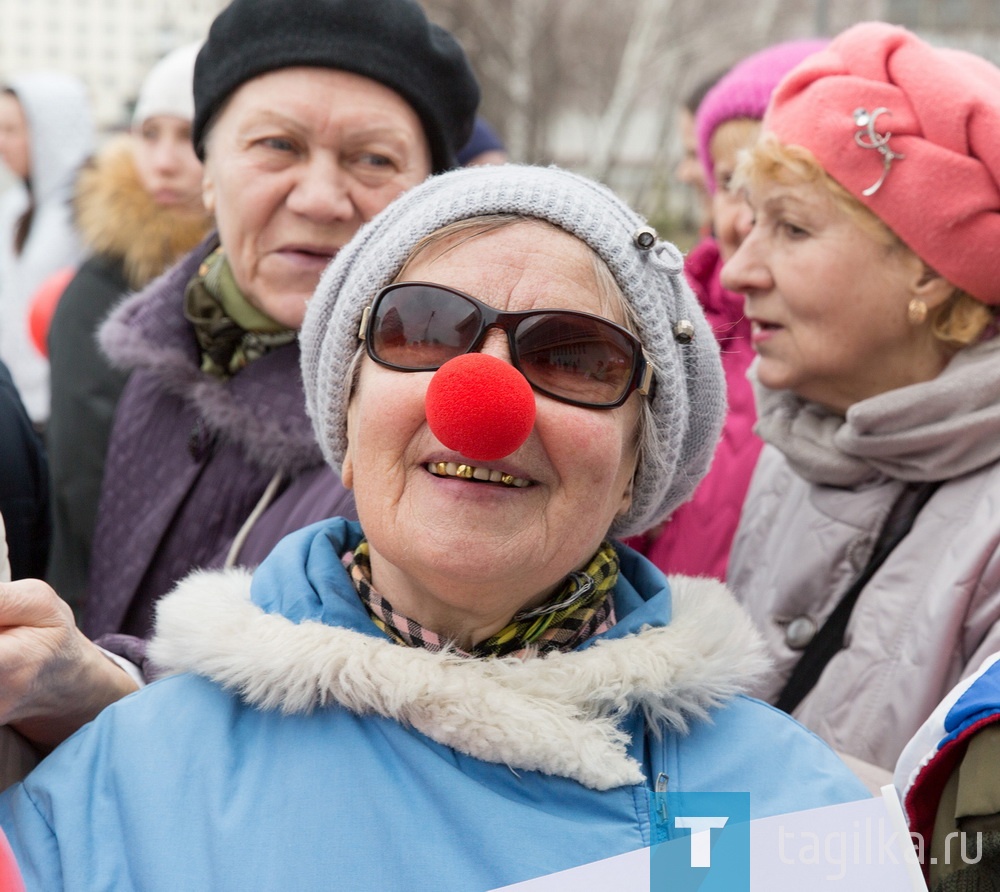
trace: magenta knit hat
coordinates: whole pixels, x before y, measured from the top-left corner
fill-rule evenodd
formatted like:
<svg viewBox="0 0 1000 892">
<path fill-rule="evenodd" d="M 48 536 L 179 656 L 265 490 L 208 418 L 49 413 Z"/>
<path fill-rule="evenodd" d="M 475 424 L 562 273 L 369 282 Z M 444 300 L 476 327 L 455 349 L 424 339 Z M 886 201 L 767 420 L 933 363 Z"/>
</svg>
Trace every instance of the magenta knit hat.
<svg viewBox="0 0 1000 892">
<path fill-rule="evenodd" d="M 740 61 L 721 78 L 706 95 L 696 111 L 696 127 L 699 157 L 705 173 L 709 190 L 714 193 L 716 187 L 712 160 L 709 151 L 710 141 L 716 129 L 725 122 L 741 118 L 759 120 L 763 118 L 772 93 L 782 78 L 807 57 L 828 45 L 829 40 L 798 40 L 781 43 L 764 49 Z"/>
<path fill-rule="evenodd" d="M 979 57 L 955 50 L 934 48 L 901 27 L 874 22 L 858 24 L 838 36 L 827 49 L 802 63 L 778 86 L 764 125 L 784 144 L 807 147 L 831 176 L 871 210 L 923 260 L 946 279 L 988 305 L 1000 303 L 1000 70 Z"/>
</svg>

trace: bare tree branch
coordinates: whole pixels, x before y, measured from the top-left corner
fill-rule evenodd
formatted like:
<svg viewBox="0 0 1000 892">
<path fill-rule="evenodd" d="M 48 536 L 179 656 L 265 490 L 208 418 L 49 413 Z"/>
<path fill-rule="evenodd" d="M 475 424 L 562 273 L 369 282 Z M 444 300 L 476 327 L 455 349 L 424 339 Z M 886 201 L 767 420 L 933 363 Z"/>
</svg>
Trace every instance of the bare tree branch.
<svg viewBox="0 0 1000 892">
<path fill-rule="evenodd" d="M 620 144 L 622 131 L 642 87 L 643 75 L 654 50 L 659 43 L 662 22 L 670 15 L 674 0 L 639 0 L 627 41 L 622 56 L 611 97 L 598 125 L 596 142 L 590 160 L 593 175 L 600 180 L 606 179 L 614 162 L 616 146 Z"/>
</svg>

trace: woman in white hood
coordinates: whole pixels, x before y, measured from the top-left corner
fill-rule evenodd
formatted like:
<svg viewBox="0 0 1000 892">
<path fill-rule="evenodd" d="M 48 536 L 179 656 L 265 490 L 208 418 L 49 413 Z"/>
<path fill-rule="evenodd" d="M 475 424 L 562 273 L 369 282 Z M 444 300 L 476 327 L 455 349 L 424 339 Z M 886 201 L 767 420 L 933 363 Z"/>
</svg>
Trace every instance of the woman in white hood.
<svg viewBox="0 0 1000 892">
<path fill-rule="evenodd" d="M 78 169 L 94 149 L 94 131 L 85 88 L 77 78 L 58 72 L 34 72 L 10 78 L 0 93 L 0 158 L 20 182 L 0 197 L 0 357 L 9 367 L 32 420 L 42 426 L 49 415 L 48 363 L 30 341 L 27 315 L 32 297 L 48 275 L 80 261 L 83 249 L 72 220 L 70 201 Z"/>
</svg>

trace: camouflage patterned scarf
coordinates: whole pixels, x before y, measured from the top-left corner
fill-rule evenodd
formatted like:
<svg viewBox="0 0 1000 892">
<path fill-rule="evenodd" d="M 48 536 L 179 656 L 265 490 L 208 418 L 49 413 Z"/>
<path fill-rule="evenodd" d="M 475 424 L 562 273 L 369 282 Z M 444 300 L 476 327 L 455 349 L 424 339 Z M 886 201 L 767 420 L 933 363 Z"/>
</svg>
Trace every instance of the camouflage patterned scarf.
<svg viewBox="0 0 1000 892">
<path fill-rule="evenodd" d="M 295 341 L 298 332 L 283 327 L 250 304 L 239 289 L 221 246 L 201 264 L 197 274 L 188 284 L 185 294 L 185 317 L 192 323 L 202 354 L 201 370 L 221 379 L 227 379 L 251 362 L 275 348 Z"/>
</svg>

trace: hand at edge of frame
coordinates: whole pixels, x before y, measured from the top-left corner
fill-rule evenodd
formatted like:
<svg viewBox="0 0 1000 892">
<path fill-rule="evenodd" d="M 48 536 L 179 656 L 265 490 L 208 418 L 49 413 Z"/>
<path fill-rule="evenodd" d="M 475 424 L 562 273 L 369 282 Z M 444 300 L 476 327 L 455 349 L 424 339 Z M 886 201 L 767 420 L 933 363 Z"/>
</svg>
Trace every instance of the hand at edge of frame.
<svg viewBox="0 0 1000 892">
<path fill-rule="evenodd" d="M 71 608 L 43 580 L 26 579 L 0 584 L 0 724 L 10 724 L 42 751 L 51 749 L 97 715 L 105 707 L 136 689 L 134 681 L 76 627 Z"/>
</svg>

